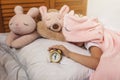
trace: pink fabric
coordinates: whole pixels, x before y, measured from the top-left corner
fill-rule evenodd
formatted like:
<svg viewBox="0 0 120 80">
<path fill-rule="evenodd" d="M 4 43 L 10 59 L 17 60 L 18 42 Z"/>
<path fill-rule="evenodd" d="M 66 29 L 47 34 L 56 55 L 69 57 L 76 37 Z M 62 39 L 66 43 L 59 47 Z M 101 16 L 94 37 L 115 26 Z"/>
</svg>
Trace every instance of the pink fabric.
<svg viewBox="0 0 120 80">
<path fill-rule="evenodd" d="M 89 41 L 98 43 L 98 44 L 103 51 L 103 53 L 101 57 L 100 62 L 95 72 L 90 76 L 90 80 L 120 80 L 120 33 L 118 32 L 114 32 L 110 30 L 103 28 L 103 26 L 97 21 L 95 20 L 97 19 L 92 19 L 85 17 L 80 18 L 74 15 L 68 14 L 66 16 L 65 14 L 64 20 L 64 24 L 63 33 L 67 41 L 74 42 L 89 42 Z"/>
<path fill-rule="evenodd" d="M 93 40 L 91 41 L 97 41 L 97 42 L 102 40 L 103 38 L 103 29 L 102 25 L 98 22 L 96 18 L 90 19 L 89 18 L 85 16 L 85 17 L 80 18 L 77 16 L 73 16 L 69 14 L 67 14 L 66 16 L 65 14 L 64 21 L 63 33 L 67 41 L 74 42 L 81 42 L 85 41 L 83 42 L 89 41 Z M 88 35 L 89 33 L 89 37 Z"/>
</svg>

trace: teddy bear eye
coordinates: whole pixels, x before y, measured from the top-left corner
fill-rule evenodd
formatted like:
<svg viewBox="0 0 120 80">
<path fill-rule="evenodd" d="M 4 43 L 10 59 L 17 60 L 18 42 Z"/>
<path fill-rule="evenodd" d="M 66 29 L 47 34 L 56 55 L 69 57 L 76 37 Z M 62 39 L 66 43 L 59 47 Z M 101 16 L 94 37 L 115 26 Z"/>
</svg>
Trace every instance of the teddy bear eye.
<svg viewBox="0 0 120 80">
<path fill-rule="evenodd" d="M 24 23 L 25 26 L 30 26 L 28 24 Z"/>
</svg>

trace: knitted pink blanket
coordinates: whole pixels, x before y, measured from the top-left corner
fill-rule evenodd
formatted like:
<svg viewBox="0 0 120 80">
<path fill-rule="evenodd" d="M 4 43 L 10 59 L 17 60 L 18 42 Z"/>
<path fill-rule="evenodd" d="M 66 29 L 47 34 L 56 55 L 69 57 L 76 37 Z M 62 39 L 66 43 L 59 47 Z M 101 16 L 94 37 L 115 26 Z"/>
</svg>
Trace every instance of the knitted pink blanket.
<svg viewBox="0 0 120 80">
<path fill-rule="evenodd" d="M 83 17 L 81 18 L 76 15 L 75 16 L 73 12 L 69 12 L 71 13 L 66 14 L 64 18 L 64 22 L 63 33 L 67 41 L 74 42 L 94 42 L 98 43 L 98 44 L 103 51 L 103 53 L 101 57 L 100 62 L 95 72 L 90 76 L 90 80 L 120 80 L 120 34 L 119 32 L 115 32 L 111 30 L 105 29 L 103 26 L 96 18 L 92 19 L 87 17 Z"/>
</svg>

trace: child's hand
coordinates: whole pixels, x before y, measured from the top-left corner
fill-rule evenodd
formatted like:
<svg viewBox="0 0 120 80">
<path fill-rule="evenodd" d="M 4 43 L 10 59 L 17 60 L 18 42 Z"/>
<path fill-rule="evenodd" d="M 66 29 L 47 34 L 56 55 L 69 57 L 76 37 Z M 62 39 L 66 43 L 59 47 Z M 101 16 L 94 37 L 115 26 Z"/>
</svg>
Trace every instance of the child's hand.
<svg viewBox="0 0 120 80">
<path fill-rule="evenodd" d="M 70 52 L 67 48 L 62 45 L 53 45 L 55 46 L 51 46 L 48 50 L 50 51 L 52 49 L 58 49 L 62 51 L 62 54 L 66 56 L 67 57 L 69 57 Z"/>
</svg>

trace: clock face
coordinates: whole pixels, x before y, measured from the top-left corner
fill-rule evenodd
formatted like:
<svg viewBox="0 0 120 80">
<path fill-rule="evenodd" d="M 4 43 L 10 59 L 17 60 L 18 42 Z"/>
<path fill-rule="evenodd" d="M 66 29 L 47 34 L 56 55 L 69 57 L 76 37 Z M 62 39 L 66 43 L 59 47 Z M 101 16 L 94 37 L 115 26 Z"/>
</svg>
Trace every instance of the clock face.
<svg viewBox="0 0 120 80">
<path fill-rule="evenodd" d="M 61 56 L 60 54 L 56 53 L 55 52 L 52 56 L 52 61 L 54 62 L 58 62 L 60 60 Z"/>
<path fill-rule="evenodd" d="M 57 51 L 50 51 L 51 54 L 50 55 L 51 62 L 56 63 L 58 63 L 61 59 L 62 58 L 61 53 L 60 53 Z"/>
</svg>

